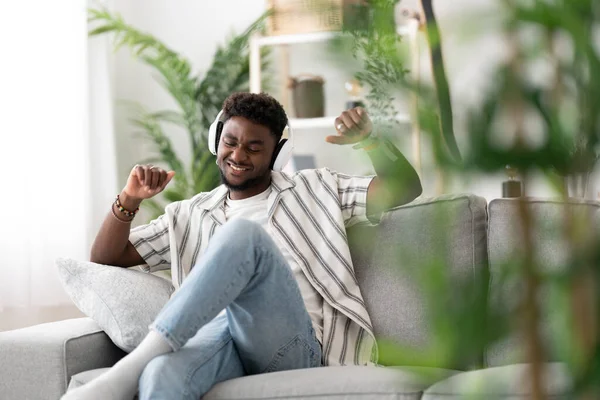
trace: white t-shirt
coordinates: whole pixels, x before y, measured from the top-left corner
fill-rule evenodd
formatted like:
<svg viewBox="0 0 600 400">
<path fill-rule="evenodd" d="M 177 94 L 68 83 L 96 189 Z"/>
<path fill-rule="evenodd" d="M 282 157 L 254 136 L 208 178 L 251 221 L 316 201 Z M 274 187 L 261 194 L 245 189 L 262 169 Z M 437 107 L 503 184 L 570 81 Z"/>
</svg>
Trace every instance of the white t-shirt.
<svg viewBox="0 0 600 400">
<path fill-rule="evenodd" d="M 323 315 L 322 311 L 323 299 L 310 283 L 302 270 L 293 257 L 287 250 L 285 246 L 278 246 L 289 265 L 296 279 L 307 310 L 312 322 L 318 340 L 322 343 L 323 327 Z M 252 197 L 240 200 L 231 200 L 228 196 L 225 202 L 225 215 L 227 221 L 240 218 L 258 223 L 273 237 L 268 226 L 267 211 L 267 202 L 271 189 L 270 187 L 265 191 Z"/>
</svg>

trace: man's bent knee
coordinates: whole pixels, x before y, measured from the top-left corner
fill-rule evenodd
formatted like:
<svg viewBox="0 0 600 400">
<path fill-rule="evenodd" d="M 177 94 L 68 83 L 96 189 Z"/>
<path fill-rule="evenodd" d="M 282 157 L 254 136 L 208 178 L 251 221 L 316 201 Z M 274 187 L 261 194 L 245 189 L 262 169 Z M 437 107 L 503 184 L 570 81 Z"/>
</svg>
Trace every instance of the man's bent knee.
<svg viewBox="0 0 600 400">
<path fill-rule="evenodd" d="M 183 398 L 184 388 L 184 381 L 185 375 L 172 364 L 169 355 L 174 353 L 169 354 L 157 357 L 150 361 L 143 371 L 139 381 L 139 399 L 142 400 L 150 398 L 157 398 L 163 395 L 167 395 L 171 398 Z"/>
<path fill-rule="evenodd" d="M 248 246 L 253 246 L 262 243 L 271 243 L 272 239 L 262 226 L 254 222 L 242 219 L 236 219 L 228 222 L 221 227 L 215 236 L 216 242 L 226 242 L 228 246 L 237 246 L 241 247 Z"/>
<path fill-rule="evenodd" d="M 233 235 L 247 235 L 251 237 L 260 234 L 267 233 L 258 223 L 250 221 L 243 219 L 235 219 L 227 222 L 221 229 L 225 233 Z"/>
</svg>

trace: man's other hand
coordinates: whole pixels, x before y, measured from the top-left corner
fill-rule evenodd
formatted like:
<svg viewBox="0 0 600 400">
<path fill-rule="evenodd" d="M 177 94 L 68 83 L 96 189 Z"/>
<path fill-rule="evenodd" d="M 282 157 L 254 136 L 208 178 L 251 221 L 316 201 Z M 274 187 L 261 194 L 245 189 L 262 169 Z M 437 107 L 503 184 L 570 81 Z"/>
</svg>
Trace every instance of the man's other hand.
<svg viewBox="0 0 600 400">
<path fill-rule="evenodd" d="M 135 165 L 131 171 L 124 189 L 123 192 L 129 199 L 139 201 L 150 198 L 163 191 L 166 186 L 171 180 L 175 174 L 174 170 L 168 172 L 158 167 L 151 165 Z"/>
<path fill-rule="evenodd" d="M 371 133 L 373 126 L 368 114 L 364 108 L 360 107 L 357 107 L 343 112 L 340 116 L 335 119 L 334 125 L 338 134 L 327 136 L 325 139 L 327 142 L 340 145 L 357 143 L 367 138 Z"/>
</svg>

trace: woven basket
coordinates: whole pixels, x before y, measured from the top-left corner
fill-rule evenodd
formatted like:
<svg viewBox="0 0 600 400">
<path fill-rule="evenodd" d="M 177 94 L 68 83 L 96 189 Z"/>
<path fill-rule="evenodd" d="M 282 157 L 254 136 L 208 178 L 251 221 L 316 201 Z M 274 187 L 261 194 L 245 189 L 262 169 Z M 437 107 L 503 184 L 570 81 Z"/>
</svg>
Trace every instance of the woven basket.
<svg viewBox="0 0 600 400">
<path fill-rule="evenodd" d="M 267 5 L 272 12 L 268 22 L 268 34 L 272 36 L 287 34 L 292 34 L 342 30 L 345 16 L 352 12 L 353 7 L 360 5 L 365 6 L 365 0 L 267 0 Z"/>
</svg>

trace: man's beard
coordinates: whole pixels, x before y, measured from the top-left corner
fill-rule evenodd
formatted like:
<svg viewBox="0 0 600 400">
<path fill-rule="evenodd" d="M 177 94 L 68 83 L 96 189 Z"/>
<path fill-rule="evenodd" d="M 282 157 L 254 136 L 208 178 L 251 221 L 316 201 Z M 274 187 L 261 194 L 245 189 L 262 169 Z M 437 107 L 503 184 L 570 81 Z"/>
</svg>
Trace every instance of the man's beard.
<svg viewBox="0 0 600 400">
<path fill-rule="evenodd" d="M 259 176 L 252 178 L 250 178 L 245 181 L 241 183 L 236 185 L 229 182 L 225 176 L 223 169 L 219 168 L 221 183 L 225 185 L 232 191 L 243 191 L 253 187 L 261 183 L 264 179 L 266 175 Z M 270 171 L 267 172 L 270 173 Z"/>
</svg>

